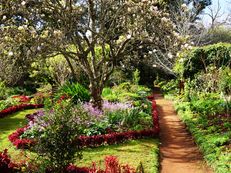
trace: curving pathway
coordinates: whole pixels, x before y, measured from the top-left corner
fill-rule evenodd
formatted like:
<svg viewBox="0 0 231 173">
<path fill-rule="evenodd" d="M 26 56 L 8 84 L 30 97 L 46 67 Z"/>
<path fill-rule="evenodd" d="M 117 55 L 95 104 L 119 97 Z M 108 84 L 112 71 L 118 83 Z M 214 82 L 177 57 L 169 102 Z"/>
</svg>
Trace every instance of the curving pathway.
<svg viewBox="0 0 231 173">
<path fill-rule="evenodd" d="M 160 137 L 160 143 L 161 141 L 160 150 L 160 157 L 161 161 L 160 166 L 160 173 L 214 173 L 210 168 L 208 168 L 203 160 L 203 158 L 197 147 L 189 133 L 187 131 L 185 125 L 181 122 L 176 113 L 173 107 L 172 101 L 164 99 L 162 95 L 157 93 L 155 96 L 157 102 L 159 114 L 160 122 L 160 130 L 161 128 Z"/>
</svg>

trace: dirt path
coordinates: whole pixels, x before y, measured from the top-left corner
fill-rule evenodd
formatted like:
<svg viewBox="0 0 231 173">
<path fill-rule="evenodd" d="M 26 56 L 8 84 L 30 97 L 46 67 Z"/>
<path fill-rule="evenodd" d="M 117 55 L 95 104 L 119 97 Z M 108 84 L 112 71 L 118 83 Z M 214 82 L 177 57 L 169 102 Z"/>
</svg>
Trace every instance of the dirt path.
<svg viewBox="0 0 231 173">
<path fill-rule="evenodd" d="M 173 103 L 171 101 L 163 99 L 163 97 L 159 94 L 155 97 L 157 102 L 160 119 L 160 129 L 161 127 L 160 140 L 161 141 L 160 150 L 161 164 L 160 173 L 213 173 L 205 164 L 203 160 L 202 156 L 197 147 L 193 141 L 192 138 L 186 130 L 184 124 L 179 120 L 173 107 Z"/>
</svg>

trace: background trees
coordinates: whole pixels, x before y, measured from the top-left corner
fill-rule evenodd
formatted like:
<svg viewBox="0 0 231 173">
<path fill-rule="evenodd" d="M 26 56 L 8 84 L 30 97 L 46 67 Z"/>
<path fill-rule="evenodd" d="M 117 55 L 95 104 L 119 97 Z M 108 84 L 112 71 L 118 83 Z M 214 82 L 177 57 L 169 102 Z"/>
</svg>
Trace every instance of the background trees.
<svg viewBox="0 0 231 173">
<path fill-rule="evenodd" d="M 80 0 L 73 0 L 67 1 L 57 0 L 53 1 L 49 0 L 37 1 L 30 0 L 26 1 L 16 0 L 18 1 L 3 1 L 1 8 L 1 33 L 3 36 L 0 41 L 9 48 L 0 51 L 4 56 L 9 56 L 9 51 L 15 54 L 19 47 L 22 46 L 26 54 L 39 59 L 60 54 L 62 54 L 67 61 L 72 70 L 72 65 L 71 60 L 74 60 L 82 69 L 86 74 L 90 82 L 89 86 L 95 106 L 101 107 L 101 92 L 106 82 L 113 71 L 114 67 L 122 60 L 144 48 L 149 49 L 157 49 L 162 52 L 167 52 L 166 50 L 173 45 L 177 46 L 178 43 L 173 31 L 174 26 L 166 12 L 157 7 L 158 3 L 155 1 L 137 1 L 123 0 L 119 1 L 107 0 L 88 0 L 84 1 Z M 14 44 L 6 43 L 9 38 L 11 39 Z M 25 55 L 19 53 L 21 61 Z"/>
</svg>

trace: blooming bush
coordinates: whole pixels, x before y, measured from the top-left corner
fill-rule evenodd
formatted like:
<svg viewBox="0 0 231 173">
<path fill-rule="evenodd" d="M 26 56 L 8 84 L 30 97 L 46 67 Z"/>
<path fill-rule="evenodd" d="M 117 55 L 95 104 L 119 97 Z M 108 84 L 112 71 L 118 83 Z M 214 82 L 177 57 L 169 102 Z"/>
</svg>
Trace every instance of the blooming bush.
<svg viewBox="0 0 231 173">
<path fill-rule="evenodd" d="M 5 173 L 11 173 L 20 171 L 20 166 L 11 161 L 11 160 L 7 153 L 8 150 L 6 149 L 2 152 L 0 152 L 0 172 Z"/>
<path fill-rule="evenodd" d="M 42 163 L 48 163 L 48 167 L 50 167 L 55 172 L 59 172 L 59 170 L 63 170 L 68 164 L 72 162 L 76 155 L 80 157 L 81 156 L 80 147 L 78 143 L 74 143 L 75 138 L 79 136 L 84 128 L 85 129 L 89 122 L 87 118 L 89 117 L 81 108 L 77 109 L 74 109 L 74 106 L 68 102 L 64 102 L 54 105 L 52 110 L 45 110 L 44 115 L 41 111 L 36 117 L 32 118 L 33 123 L 26 128 L 30 128 L 32 132 L 36 131 L 36 133 L 33 133 L 36 144 L 33 149 L 34 149 L 44 162 Z"/>
<path fill-rule="evenodd" d="M 20 95 L 15 95 L 17 96 L 12 96 L 12 98 L 20 100 L 18 101 L 22 103 L 26 103 L 30 102 L 31 98 L 30 100 L 30 97 L 22 95 L 18 96 Z"/>
</svg>

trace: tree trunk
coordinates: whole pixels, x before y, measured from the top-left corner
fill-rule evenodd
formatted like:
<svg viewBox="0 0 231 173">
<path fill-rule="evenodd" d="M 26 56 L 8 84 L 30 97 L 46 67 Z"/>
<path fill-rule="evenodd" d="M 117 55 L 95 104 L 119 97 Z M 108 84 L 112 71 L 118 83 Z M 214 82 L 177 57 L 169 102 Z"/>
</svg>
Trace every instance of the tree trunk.
<svg viewBox="0 0 231 173">
<path fill-rule="evenodd" d="M 91 102 L 93 105 L 93 107 L 98 108 L 100 110 L 102 110 L 102 104 L 103 100 L 101 96 L 103 88 L 103 87 L 98 84 L 97 82 L 93 81 L 94 82 L 90 82 L 90 86 L 89 89 L 90 87 L 91 98 Z"/>
</svg>

